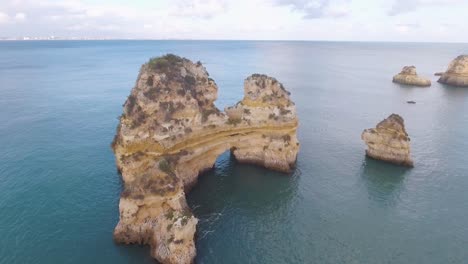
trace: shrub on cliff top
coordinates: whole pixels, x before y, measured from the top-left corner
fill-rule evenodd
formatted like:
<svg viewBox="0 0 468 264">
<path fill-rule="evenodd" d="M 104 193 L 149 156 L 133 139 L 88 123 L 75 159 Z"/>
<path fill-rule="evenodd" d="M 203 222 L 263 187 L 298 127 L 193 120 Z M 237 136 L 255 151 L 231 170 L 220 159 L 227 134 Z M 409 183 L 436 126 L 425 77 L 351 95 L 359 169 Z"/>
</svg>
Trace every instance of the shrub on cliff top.
<svg viewBox="0 0 468 264">
<path fill-rule="evenodd" d="M 142 125 L 146 121 L 147 117 L 145 113 L 140 109 L 141 112 L 137 112 L 137 114 L 133 117 L 131 126 L 129 126 L 133 129 L 138 127 Z"/>
<path fill-rule="evenodd" d="M 226 124 L 230 125 L 234 125 L 235 126 L 240 123 L 241 123 L 242 120 L 239 118 L 228 118 L 228 121 L 227 119 Z"/>
<path fill-rule="evenodd" d="M 126 105 L 127 107 L 128 113 L 132 113 L 134 108 L 136 104 L 136 97 L 132 94 L 130 94 L 127 99 Z"/>
<path fill-rule="evenodd" d="M 255 73 L 250 76 L 253 78 L 268 78 L 268 76 L 264 74 Z"/>
<path fill-rule="evenodd" d="M 203 109 L 202 112 L 202 123 L 205 123 L 208 119 L 208 118 L 211 114 L 215 114 L 217 113 L 216 109 Z"/>
<path fill-rule="evenodd" d="M 159 163 L 158 167 L 159 167 L 160 170 L 169 174 L 172 170 L 167 160 L 166 159 L 162 159 Z"/>
<path fill-rule="evenodd" d="M 196 80 L 193 76 L 187 75 L 184 78 L 184 79 L 186 83 L 187 84 L 191 86 L 195 85 L 196 84 Z"/>
<path fill-rule="evenodd" d="M 146 96 L 144 97 L 146 97 L 151 100 L 156 100 L 158 93 L 157 89 L 153 87 L 151 87 L 146 91 L 142 93 Z"/>
<path fill-rule="evenodd" d="M 173 169 L 169 163 L 164 157 L 159 163 L 158 166 L 161 171 L 167 174 L 173 178 L 176 178 L 176 175 Z"/>
<path fill-rule="evenodd" d="M 165 215 L 166 219 L 171 220 L 174 218 L 174 210 L 170 209 Z"/>
<path fill-rule="evenodd" d="M 164 70 L 170 68 L 171 66 L 175 66 L 178 65 L 183 62 L 183 58 L 173 54 L 167 54 L 163 56 L 151 58 L 147 63 L 150 68 L 156 70 Z"/>
<path fill-rule="evenodd" d="M 153 76 L 149 76 L 146 82 L 147 85 L 149 86 L 153 86 L 154 81 Z"/>
<path fill-rule="evenodd" d="M 174 240 L 173 243 L 176 244 L 181 244 L 185 241 L 182 239 L 178 239 L 180 240 Z"/>
<path fill-rule="evenodd" d="M 290 113 L 291 113 L 291 111 L 287 109 L 283 108 L 280 108 L 280 114 L 282 115 L 286 115 Z"/>
</svg>

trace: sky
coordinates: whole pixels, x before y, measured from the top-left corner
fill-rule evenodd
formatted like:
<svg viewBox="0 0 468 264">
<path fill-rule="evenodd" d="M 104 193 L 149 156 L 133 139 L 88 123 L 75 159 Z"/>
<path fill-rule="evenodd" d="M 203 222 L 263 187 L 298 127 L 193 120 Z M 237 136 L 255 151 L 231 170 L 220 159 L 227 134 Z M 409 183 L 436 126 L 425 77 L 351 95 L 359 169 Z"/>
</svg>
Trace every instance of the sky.
<svg viewBox="0 0 468 264">
<path fill-rule="evenodd" d="M 467 20 L 468 0 L 171 0 L 0 0 L 0 37 L 17 37 L 26 36 L 37 37 L 46 36 L 69 37 L 159 39 L 215 39 L 254 40 L 306 40 L 361 41 L 444 42 L 468 42 L 468 24 Z"/>
</svg>

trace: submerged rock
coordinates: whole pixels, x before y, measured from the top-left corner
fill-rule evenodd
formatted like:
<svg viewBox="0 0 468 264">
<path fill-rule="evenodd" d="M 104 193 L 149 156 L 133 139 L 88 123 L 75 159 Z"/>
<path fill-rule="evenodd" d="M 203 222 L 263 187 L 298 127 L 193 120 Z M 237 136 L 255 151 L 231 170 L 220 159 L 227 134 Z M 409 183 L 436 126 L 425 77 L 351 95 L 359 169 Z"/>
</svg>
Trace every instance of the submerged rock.
<svg viewBox="0 0 468 264">
<path fill-rule="evenodd" d="M 427 79 L 418 76 L 416 71 L 416 67 L 414 66 L 405 66 L 400 73 L 394 76 L 393 78 L 393 82 L 408 85 L 421 86 L 426 87 L 424 86 L 429 86 L 431 85 L 431 81 Z"/>
<path fill-rule="evenodd" d="M 438 81 L 438 82 L 455 86 L 468 87 L 468 55 L 460 55 L 452 61 L 448 67 L 447 71 L 442 74 Z"/>
<path fill-rule="evenodd" d="M 408 104 L 416 104 L 416 102 L 414 101 L 407 101 Z"/>
<path fill-rule="evenodd" d="M 368 147 L 366 151 L 367 156 L 372 158 L 406 166 L 413 167 L 413 162 L 410 156 L 410 139 L 405 129 L 403 118 L 396 114 L 392 114 L 387 118 L 380 122 L 375 128 L 365 129 L 362 134 L 361 137 Z"/>
<path fill-rule="evenodd" d="M 299 147 L 296 132 L 298 124 L 295 107 L 283 85 L 275 79 L 264 75 L 255 74 L 247 78 L 244 83 L 244 98 L 234 106 L 226 108 L 226 112 L 222 112 L 213 104 L 217 97 L 217 86 L 201 63 L 193 63 L 186 59 L 171 54 L 161 57 L 152 59 L 142 66 L 135 86 L 124 105 L 124 109 L 112 146 L 116 159 L 117 167 L 121 171 L 124 187 L 119 203 L 120 219 L 114 231 L 114 237 L 117 242 L 147 244 L 151 245 L 151 255 L 161 263 L 192 263 L 196 254 L 194 236 L 198 220 L 187 206 L 185 194 L 197 181 L 198 175 L 205 170 L 212 168 L 218 156 L 227 150 L 231 150 L 236 159 L 242 162 L 255 163 L 271 169 L 288 172 L 292 169 L 295 163 Z"/>
<path fill-rule="evenodd" d="M 436 76 L 441 76 L 445 73 L 441 72 L 437 72 L 433 74 Z"/>
</svg>

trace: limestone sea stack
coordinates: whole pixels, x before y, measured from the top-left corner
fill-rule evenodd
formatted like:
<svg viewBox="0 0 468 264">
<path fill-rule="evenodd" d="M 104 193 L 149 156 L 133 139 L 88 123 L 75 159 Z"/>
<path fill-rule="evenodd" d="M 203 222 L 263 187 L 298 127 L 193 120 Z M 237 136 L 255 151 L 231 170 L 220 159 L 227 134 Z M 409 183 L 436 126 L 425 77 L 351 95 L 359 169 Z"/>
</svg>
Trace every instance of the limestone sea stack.
<svg viewBox="0 0 468 264">
<path fill-rule="evenodd" d="M 247 78 L 244 83 L 244 99 L 222 112 L 213 104 L 217 97 L 217 85 L 200 62 L 194 63 L 187 59 L 172 55 L 167 55 L 162 57 L 152 59 L 141 67 L 137 81 L 125 103 L 112 147 L 116 157 L 116 164 L 122 176 L 124 188 L 119 203 L 120 219 L 114 231 L 114 238 L 117 242 L 147 244 L 151 246 L 151 255 L 162 263 L 193 263 L 196 252 L 194 237 L 198 220 L 187 205 L 185 194 L 197 181 L 198 174 L 213 167 L 217 157 L 228 149 L 241 162 L 255 163 L 271 169 L 288 172 L 294 167 L 299 147 L 296 132 L 298 125 L 295 106 L 282 84 L 275 79 L 264 75 L 255 74 Z"/>
<path fill-rule="evenodd" d="M 447 71 L 442 74 L 438 81 L 438 82 L 450 85 L 464 87 L 468 87 L 468 55 L 460 55 L 452 61 L 448 67 Z"/>
<path fill-rule="evenodd" d="M 372 158 L 410 167 L 413 167 L 413 161 L 410 155 L 410 139 L 405 129 L 404 121 L 402 117 L 396 114 L 392 114 L 387 118 L 380 122 L 375 128 L 365 129 L 362 134 L 361 137 L 368 147 L 366 151 L 367 156 Z"/>
<path fill-rule="evenodd" d="M 400 73 L 394 76 L 393 78 L 393 82 L 408 85 L 420 86 L 422 87 L 431 86 L 431 81 L 428 79 L 423 78 L 418 76 L 416 71 L 416 67 L 414 66 L 405 66 Z"/>
</svg>

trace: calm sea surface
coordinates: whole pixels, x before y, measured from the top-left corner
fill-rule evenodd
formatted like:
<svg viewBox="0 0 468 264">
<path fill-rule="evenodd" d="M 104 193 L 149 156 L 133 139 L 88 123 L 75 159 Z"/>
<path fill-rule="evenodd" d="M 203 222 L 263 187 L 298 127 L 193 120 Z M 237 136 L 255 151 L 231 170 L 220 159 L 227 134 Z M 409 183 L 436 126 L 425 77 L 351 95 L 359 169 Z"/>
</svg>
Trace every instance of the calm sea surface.
<svg viewBox="0 0 468 264">
<path fill-rule="evenodd" d="M 456 88 L 438 84 L 433 73 L 444 70 L 450 61 L 458 55 L 468 53 L 468 44 L 352 43 L 318 42 L 130 41 L 54 41 L 50 42 L 0 42 L 0 263 L 153 263 L 147 247 L 115 245 L 112 239 L 112 231 L 118 220 L 118 200 L 122 185 L 110 147 L 123 103 L 134 84 L 140 67 L 150 57 L 172 52 L 202 62 L 219 86 L 218 107 L 223 108 L 240 100 L 243 95 L 243 79 L 253 73 L 266 73 L 283 82 L 296 102 L 300 120 L 299 135 L 301 145 L 296 172 L 289 177 L 254 166 L 238 164 L 227 152 L 220 156 L 213 171 L 202 175 L 198 184 L 188 196 L 189 204 L 200 221 L 197 239 L 198 263 L 468 263 L 468 88 Z M 391 113 L 403 115 L 411 139 L 415 168 L 407 169 L 364 158 L 364 145 L 360 138 L 362 130 L 373 126 Z M 393 84 L 390 79 L 406 65 L 416 65 L 419 74 L 431 78 L 433 85 L 429 88 L 414 88 Z M 407 100 L 417 101 L 416 105 L 406 104 Z"/>
</svg>

